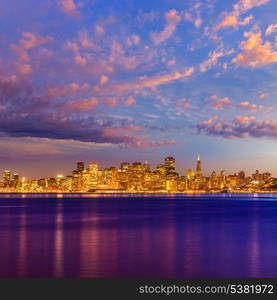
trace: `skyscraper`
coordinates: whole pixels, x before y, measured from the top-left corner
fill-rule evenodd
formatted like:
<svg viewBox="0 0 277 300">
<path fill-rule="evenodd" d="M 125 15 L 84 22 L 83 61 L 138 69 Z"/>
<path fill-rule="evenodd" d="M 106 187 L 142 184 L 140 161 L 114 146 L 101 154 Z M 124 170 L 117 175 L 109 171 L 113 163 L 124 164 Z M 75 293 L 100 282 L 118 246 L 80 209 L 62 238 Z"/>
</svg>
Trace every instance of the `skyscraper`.
<svg viewBox="0 0 277 300">
<path fill-rule="evenodd" d="M 130 168 L 130 163 L 126 162 L 122 162 L 120 168 L 120 169 L 124 171 L 128 171 Z"/>
<path fill-rule="evenodd" d="M 88 165 L 88 171 L 93 174 L 96 175 L 97 175 L 99 167 L 97 162 L 90 162 Z"/>
<path fill-rule="evenodd" d="M 166 174 L 171 174 L 175 172 L 175 158 L 171 157 L 166 157 L 165 160 L 165 164 Z"/>
<path fill-rule="evenodd" d="M 84 171 L 84 162 L 82 161 L 78 161 L 76 167 L 77 172 L 79 172 L 79 173 L 83 171 Z"/>
<path fill-rule="evenodd" d="M 3 177 L 4 186 L 7 187 L 10 185 L 11 177 L 11 172 L 8 170 L 6 170 L 5 172 L 4 170 Z"/>
<path fill-rule="evenodd" d="M 202 175 L 202 169 L 201 165 L 200 154 L 198 154 L 197 164 L 196 169 L 196 177 L 200 178 Z"/>
</svg>

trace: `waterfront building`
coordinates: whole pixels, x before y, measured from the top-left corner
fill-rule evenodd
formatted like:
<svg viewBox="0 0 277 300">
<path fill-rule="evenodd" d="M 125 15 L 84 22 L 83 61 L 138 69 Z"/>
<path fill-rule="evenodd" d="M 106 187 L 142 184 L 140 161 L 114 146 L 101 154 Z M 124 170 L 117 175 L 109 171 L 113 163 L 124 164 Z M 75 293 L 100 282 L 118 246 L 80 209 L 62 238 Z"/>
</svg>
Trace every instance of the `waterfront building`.
<svg viewBox="0 0 277 300">
<path fill-rule="evenodd" d="M 3 179 L 4 187 L 8 187 L 10 186 L 11 176 L 11 171 L 7 170 L 5 170 L 3 174 Z"/>
<path fill-rule="evenodd" d="M 76 162 L 76 168 L 68 175 L 64 177 L 61 173 L 56 178 L 52 177 L 29 180 L 23 177 L 21 179 L 18 173 L 12 173 L 8 170 L 4 171 L 0 185 L 0 192 L 86 192 L 91 192 L 98 191 L 113 192 L 117 191 L 126 192 L 160 192 L 223 191 L 242 191 L 249 192 L 277 190 L 277 179 L 272 177 L 269 172 L 262 173 L 258 170 L 250 176 L 246 176 L 245 172 L 242 170 L 236 174 L 226 175 L 226 171 L 221 170 L 218 176 L 214 170 L 209 177 L 203 176 L 200 155 L 197 156 L 196 169 L 187 169 L 184 175 L 178 174 L 174 157 L 169 156 L 164 159 L 164 164 L 158 164 L 154 170 L 151 170 L 151 165 L 147 162 L 143 163 L 139 162 L 122 162 L 119 168 L 112 166 L 100 170 L 98 163 L 94 161 L 89 163 L 86 169 L 84 162 L 80 161 Z"/>
<path fill-rule="evenodd" d="M 165 160 L 165 164 L 164 164 L 166 172 L 166 175 L 170 174 L 175 173 L 175 158 L 171 157 L 166 157 Z"/>
<path fill-rule="evenodd" d="M 198 154 L 197 162 L 196 171 L 196 176 L 197 178 L 201 178 L 202 176 L 202 167 L 201 165 L 200 154 Z"/>
</svg>

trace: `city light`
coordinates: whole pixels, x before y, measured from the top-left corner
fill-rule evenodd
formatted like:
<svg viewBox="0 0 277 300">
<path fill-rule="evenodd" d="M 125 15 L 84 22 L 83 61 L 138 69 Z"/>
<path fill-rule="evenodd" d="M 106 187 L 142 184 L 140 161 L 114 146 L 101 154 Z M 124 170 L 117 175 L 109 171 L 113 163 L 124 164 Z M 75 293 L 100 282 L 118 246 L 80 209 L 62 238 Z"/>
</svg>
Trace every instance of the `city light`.
<svg viewBox="0 0 277 300">
<path fill-rule="evenodd" d="M 55 178 L 53 177 L 29 180 L 25 177 L 20 178 L 19 173 L 12 173 L 8 170 L 4 170 L 2 180 L 0 183 L 0 192 L 5 193 L 84 193 L 196 193 L 215 192 L 228 193 L 243 192 L 247 193 L 266 192 L 277 192 L 277 179 L 267 172 L 261 174 L 257 169 L 254 174 L 247 176 L 242 170 L 237 173 L 228 175 L 223 169 L 218 174 L 213 170 L 209 177 L 203 175 L 200 155 L 198 155 L 196 163 L 196 170 L 188 169 L 182 174 L 176 173 L 176 163 L 174 157 L 166 157 L 163 164 L 158 164 L 153 171 L 150 165 L 147 161 L 145 163 L 137 162 L 122 162 L 119 168 L 112 167 L 100 169 L 97 162 L 90 162 L 86 169 L 84 162 L 80 161 L 76 163 L 76 169 L 71 174 L 66 176 L 59 174 Z"/>
</svg>

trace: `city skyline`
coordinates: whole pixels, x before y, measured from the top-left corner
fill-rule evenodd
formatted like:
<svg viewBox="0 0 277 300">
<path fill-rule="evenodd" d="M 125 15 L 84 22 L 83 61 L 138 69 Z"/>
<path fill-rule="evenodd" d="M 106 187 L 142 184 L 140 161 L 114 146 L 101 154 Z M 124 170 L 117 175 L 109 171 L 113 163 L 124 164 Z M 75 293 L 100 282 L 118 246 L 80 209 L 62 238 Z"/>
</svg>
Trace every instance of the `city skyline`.
<svg viewBox="0 0 277 300">
<path fill-rule="evenodd" d="M 257 170 L 251 174 L 247 174 L 241 169 L 237 172 L 233 174 L 229 174 L 222 168 L 218 174 L 214 169 L 208 176 L 204 173 L 200 156 L 198 153 L 195 168 L 186 169 L 182 174 L 177 171 L 175 158 L 171 156 L 166 157 L 162 163 L 161 162 L 154 167 L 147 162 L 121 162 L 120 167 L 112 166 L 103 169 L 96 161 L 92 161 L 87 164 L 83 161 L 77 161 L 75 169 L 68 174 L 58 174 L 55 176 L 32 179 L 22 176 L 9 170 L 5 170 L 2 174 L 2 181 L 0 181 L 0 192 L 5 193 L 26 193 L 30 192 L 35 193 L 62 192 L 62 193 L 75 192 L 80 193 L 95 192 L 118 193 L 116 192 L 147 193 L 157 193 L 172 192 L 176 193 L 199 192 L 277 192 L 277 178 L 274 178 L 271 173 Z"/>
<path fill-rule="evenodd" d="M 107 161 L 104 163 L 102 163 L 97 160 L 82 160 L 78 160 L 72 161 L 66 166 L 66 168 L 58 166 L 58 161 L 55 167 L 59 171 L 53 172 L 47 172 L 45 173 L 43 169 L 40 169 L 37 176 L 34 175 L 28 176 L 28 172 L 24 172 L 24 168 L 20 169 L 15 167 L 16 168 L 1 168 L 2 173 L 7 170 L 13 173 L 21 174 L 24 177 L 31 179 L 51 177 L 55 176 L 59 174 L 65 175 L 71 172 L 72 166 L 78 164 L 78 162 L 83 162 L 86 166 L 90 163 L 95 162 L 103 169 L 111 167 L 119 168 L 123 161 L 118 163 L 112 164 Z M 218 173 L 223 170 L 230 174 L 235 174 L 242 170 L 247 174 L 251 174 L 258 169 L 258 170 L 268 172 L 274 177 L 277 177 L 277 174 L 272 173 L 269 169 L 261 168 L 257 165 L 249 171 L 246 171 L 242 165 L 239 169 L 231 168 L 231 170 L 224 168 L 224 166 L 217 168 L 212 168 L 214 167 L 207 168 L 207 166 L 212 164 L 205 160 L 204 164 L 204 168 L 202 169 L 202 173 L 204 176 L 208 176 L 214 171 Z M 176 171 L 180 174 L 184 173 L 189 169 L 195 169 L 195 172 L 197 172 L 198 162 L 201 157 L 201 169 L 203 165 L 202 160 L 202 155 L 199 153 L 193 157 L 189 159 L 190 163 L 187 164 L 183 167 L 178 164 L 178 159 L 174 158 L 177 163 L 175 167 Z M 125 161 L 131 164 L 134 162 L 145 163 L 149 164 L 151 170 L 154 170 L 157 165 L 160 164 L 161 159 L 157 159 L 157 163 L 151 163 L 151 161 L 146 159 L 142 160 Z M 35 162 L 30 167 L 34 170 L 38 170 Z M 166 156 L 169 157 L 174 157 L 172 156 Z M 197 158 L 196 163 L 194 162 Z"/>
<path fill-rule="evenodd" d="M 175 157 L 181 170 L 187 167 L 192 168 L 194 154 L 200 151 L 205 158 L 206 170 L 225 168 L 230 173 L 243 168 L 248 174 L 257 169 L 267 170 L 277 177 L 277 164 L 271 163 L 277 160 L 276 80 L 277 76 L 277 21 L 276 16 L 277 2 L 272 0 L 190 0 L 181 2 L 176 0 L 131 1 L 49 0 L 42 1 L 30 0 L 3 0 L 0 4 L 0 14 L 2 22 L 0 60 L 0 169 L 14 169 L 30 178 L 70 171 L 70 163 L 81 158 L 88 163 L 92 158 L 104 166 L 119 165 L 121 161 L 147 161 L 154 165 L 170 154 Z"/>
</svg>

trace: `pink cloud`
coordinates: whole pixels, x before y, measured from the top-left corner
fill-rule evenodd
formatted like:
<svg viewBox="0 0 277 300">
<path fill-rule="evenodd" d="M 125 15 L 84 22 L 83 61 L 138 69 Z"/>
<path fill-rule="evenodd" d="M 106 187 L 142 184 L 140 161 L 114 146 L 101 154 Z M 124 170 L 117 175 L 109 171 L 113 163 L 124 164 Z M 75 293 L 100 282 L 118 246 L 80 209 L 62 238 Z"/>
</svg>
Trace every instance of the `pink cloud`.
<svg viewBox="0 0 277 300">
<path fill-rule="evenodd" d="M 98 35 L 99 36 L 104 34 L 105 32 L 105 27 L 102 25 L 99 24 L 95 25 L 95 31 L 96 35 Z"/>
<path fill-rule="evenodd" d="M 271 25 L 267 27 L 265 34 L 268 35 L 269 35 L 277 31 L 277 23 L 275 24 L 271 24 Z"/>
<path fill-rule="evenodd" d="M 187 22 L 188 21 L 192 22 L 193 21 L 193 17 L 191 13 L 187 12 L 185 12 L 184 14 L 184 18 Z"/>
<path fill-rule="evenodd" d="M 114 16 L 110 16 L 104 20 L 100 20 L 102 21 L 97 22 L 97 24 L 95 24 L 94 29 L 95 33 L 97 36 L 101 36 L 105 34 L 107 25 L 109 25 L 114 24 L 116 20 Z"/>
<path fill-rule="evenodd" d="M 22 37 L 19 41 L 19 45 L 11 44 L 10 46 L 11 50 L 19 57 L 15 63 L 16 69 L 18 70 L 19 74 L 24 75 L 24 76 L 29 74 L 33 71 L 30 63 L 26 63 L 31 60 L 31 58 L 28 52 L 30 49 L 38 47 L 49 42 L 53 41 L 53 38 L 48 36 L 46 37 L 42 37 L 36 34 L 28 32 L 22 32 Z M 39 53 L 42 54 L 41 50 Z"/>
<path fill-rule="evenodd" d="M 74 1 L 75 0 L 59 0 L 59 3 L 63 12 L 66 14 L 73 16 L 78 16 L 79 12 L 78 14 L 77 6 Z"/>
<path fill-rule="evenodd" d="M 27 53 L 26 49 L 20 47 L 20 46 L 13 44 L 11 44 L 10 47 L 13 52 L 18 56 L 19 61 L 23 62 L 24 61 L 29 61 L 30 59 L 28 52 Z"/>
<path fill-rule="evenodd" d="M 259 106 L 255 104 L 253 104 L 247 101 L 243 101 L 245 102 L 241 102 L 238 106 L 238 108 L 241 108 L 246 109 L 253 113 L 255 113 L 259 110 L 263 108 L 263 106 L 259 105 Z"/>
<path fill-rule="evenodd" d="M 160 76 L 152 77 L 146 77 L 141 79 L 138 83 L 139 86 L 144 87 L 153 87 L 158 85 L 165 84 L 172 81 L 178 80 L 183 78 L 187 78 L 191 76 L 195 70 L 194 67 L 190 67 L 192 68 L 188 68 L 185 72 L 182 73 L 176 72 L 172 74 Z"/>
<path fill-rule="evenodd" d="M 194 72 L 194 68 L 192 67 L 190 68 L 189 68 L 185 71 L 181 73 L 180 72 L 176 72 L 171 74 L 163 75 L 159 75 L 151 77 L 144 76 L 133 82 L 126 82 L 114 84 L 109 85 L 109 89 L 113 91 L 115 94 L 120 95 L 135 91 L 136 90 L 147 88 L 152 89 L 156 87 L 161 85 L 170 83 L 170 82 L 182 79 L 186 79 L 190 77 L 193 73 Z M 103 90 L 99 90 L 96 92 L 101 93 L 106 92 Z"/>
<path fill-rule="evenodd" d="M 218 119 L 218 118 L 219 117 L 215 116 L 211 118 L 202 122 L 201 124 L 205 126 L 208 126 Z"/>
<path fill-rule="evenodd" d="M 178 24 L 181 20 L 181 18 L 178 14 L 176 10 L 172 9 L 173 10 L 168 11 L 165 15 L 166 24 L 162 32 L 158 33 L 154 32 L 151 33 L 151 37 L 153 41 L 156 45 L 158 45 L 170 38 L 175 31 Z"/>
<path fill-rule="evenodd" d="M 36 34 L 28 32 L 23 32 L 22 34 L 23 38 L 21 40 L 20 38 L 19 44 L 25 49 L 29 49 L 37 47 L 53 41 L 53 38 L 49 36 L 43 37 L 40 36 Z"/>
<path fill-rule="evenodd" d="M 185 99 L 178 99 L 176 102 L 176 106 L 184 109 L 189 109 L 191 108 L 191 104 Z"/>
<path fill-rule="evenodd" d="M 128 45 L 129 47 L 138 45 L 140 42 L 140 37 L 138 35 L 132 34 L 134 35 L 131 35 L 127 38 L 126 43 L 127 47 Z"/>
<path fill-rule="evenodd" d="M 253 16 L 250 16 L 246 17 L 241 21 L 237 15 L 233 14 L 227 14 L 220 24 L 217 27 L 217 29 L 228 27 L 234 27 L 236 28 L 240 26 L 243 26 L 248 24 L 253 20 Z"/>
<path fill-rule="evenodd" d="M 101 51 L 102 49 L 102 48 L 92 41 L 88 34 L 87 30 L 82 30 L 84 31 L 80 31 L 78 35 L 80 47 L 84 49 L 91 50 L 97 52 Z M 75 53 L 80 50 L 78 46 L 76 47 L 75 45 L 75 49 L 72 49 Z"/>
<path fill-rule="evenodd" d="M 254 7 L 257 7 L 265 4 L 269 2 L 271 0 L 240 0 L 235 4 L 233 5 L 233 9 L 232 11 L 228 13 L 224 12 L 223 14 L 224 18 L 216 27 L 216 31 L 222 28 L 231 27 L 237 28 L 239 26 L 244 26 L 248 24 L 253 20 L 253 16 L 248 16 L 246 17 L 242 20 L 240 20 L 240 16 L 245 13 L 249 10 Z"/>
<path fill-rule="evenodd" d="M 109 63 L 112 65 L 118 65 L 124 69 L 128 71 L 135 69 L 141 62 L 142 58 L 138 56 L 130 55 L 125 55 L 125 49 L 122 44 L 116 41 L 114 41 L 111 48 L 111 52 L 109 57 L 108 58 Z M 144 56 L 143 59 L 146 59 L 146 56 Z"/>
<path fill-rule="evenodd" d="M 141 139 L 141 137 L 137 136 L 133 136 L 125 132 L 130 132 L 128 131 L 135 132 L 139 131 L 143 128 L 136 126 L 129 125 L 131 126 L 120 127 L 116 127 L 108 128 L 103 129 L 103 134 L 104 136 L 115 137 L 122 135 L 129 136 L 132 141 L 131 144 L 132 145 L 135 140 L 135 142 Z"/>
<path fill-rule="evenodd" d="M 128 125 L 130 126 L 123 127 L 122 130 L 133 131 L 140 131 L 143 129 L 141 127 L 132 125 Z"/>
<path fill-rule="evenodd" d="M 231 122 L 221 121 L 215 118 L 212 122 L 206 123 L 208 122 L 203 122 L 197 126 L 199 133 L 203 132 L 207 135 L 215 136 L 219 136 L 225 138 L 232 138 L 230 139 L 239 138 L 246 138 L 250 137 L 257 138 L 270 138 L 277 139 L 277 121 L 270 120 L 264 121 L 256 121 L 254 117 L 244 117 L 238 116 Z"/>
<path fill-rule="evenodd" d="M 87 61 L 86 58 L 85 58 L 79 54 L 77 54 L 76 56 L 75 54 L 74 60 L 77 65 L 79 65 L 83 66 L 87 65 Z"/>
<path fill-rule="evenodd" d="M 263 43 L 261 35 L 261 32 L 245 32 L 244 35 L 248 40 L 241 42 L 242 52 L 235 57 L 232 61 L 238 66 L 242 66 L 259 67 L 264 66 L 264 65 L 277 62 L 277 52 L 273 50 L 272 44 L 269 42 Z"/>
<path fill-rule="evenodd" d="M 150 77 L 145 76 L 139 78 L 133 82 L 111 83 L 108 82 L 104 85 L 99 82 L 101 84 L 92 85 L 87 83 L 79 84 L 75 82 L 65 85 L 54 85 L 46 87 L 46 95 L 51 98 L 56 97 L 64 97 L 73 96 L 77 94 L 84 94 L 92 95 L 98 98 L 99 104 L 103 103 L 109 107 L 116 107 L 118 100 L 114 97 L 110 97 L 111 90 L 116 97 L 122 96 L 140 89 L 147 88 L 151 89 L 156 87 L 160 85 L 167 84 L 173 81 L 189 78 L 194 72 L 194 68 L 191 67 L 181 73 L 177 72 L 165 75 L 161 75 Z M 131 98 L 126 101 L 124 105 L 131 104 L 135 101 Z"/>
<path fill-rule="evenodd" d="M 100 80 L 100 84 L 103 85 L 107 83 L 108 83 L 109 79 L 110 78 L 104 75 L 101 75 Z"/>
<path fill-rule="evenodd" d="M 173 140 L 156 141 L 150 140 L 147 137 L 139 136 L 133 134 L 144 129 L 129 122 L 133 120 L 110 118 L 96 119 L 94 113 L 87 114 L 81 118 L 78 112 L 84 112 L 88 111 L 101 103 L 98 98 L 93 97 L 75 101 L 68 100 L 68 93 L 82 91 L 86 85 L 81 85 L 74 83 L 63 86 L 63 89 L 58 88 L 51 91 L 53 95 L 66 95 L 66 102 L 58 101 L 49 101 L 49 98 L 44 95 L 38 96 L 32 86 L 27 85 L 26 81 L 19 81 L 15 76 L 8 78 L 2 78 L 0 73 L 0 87 L 3 105 L 8 104 L 17 103 L 19 98 L 23 101 L 20 109 L 13 105 L 8 105 L 7 112 L 1 112 L 2 116 L 0 122 L 7 135 L 19 137 L 47 138 L 51 139 L 77 142 L 90 143 L 117 145 L 121 147 L 145 148 L 146 147 L 158 147 L 176 144 Z M 102 99 L 102 105 L 110 104 L 110 99 Z"/>
<path fill-rule="evenodd" d="M 69 50 L 70 50 L 75 54 L 79 53 L 79 47 L 77 43 L 69 41 L 67 41 L 65 45 L 65 48 Z"/>
<path fill-rule="evenodd" d="M 202 24 L 203 20 L 201 18 L 197 18 L 194 22 L 194 26 L 197 28 L 199 28 Z"/>
<path fill-rule="evenodd" d="M 259 98 L 262 100 L 266 100 L 268 97 L 269 96 L 268 93 L 260 93 Z"/>
<path fill-rule="evenodd" d="M 80 54 L 80 49 L 79 45 L 75 42 L 72 42 L 68 41 L 65 46 L 65 48 L 72 51 L 74 56 L 73 59 L 76 64 L 81 66 L 85 66 L 87 65 L 87 61 L 85 57 Z"/>
<path fill-rule="evenodd" d="M 78 93 L 82 93 L 87 92 L 90 87 L 90 85 L 86 83 L 81 85 L 80 85 L 77 83 L 73 82 L 67 85 L 53 86 L 51 86 L 47 87 L 46 92 L 47 96 L 50 97 L 61 97 L 73 95 Z"/>
<path fill-rule="evenodd" d="M 240 124 L 246 124 L 256 119 L 256 117 L 254 116 L 236 116 L 234 120 L 235 123 Z"/>
<path fill-rule="evenodd" d="M 170 59 L 167 63 L 168 66 L 171 66 L 176 64 L 176 60 L 174 59 Z"/>
<path fill-rule="evenodd" d="M 45 48 L 41 48 L 43 49 L 40 49 L 39 53 L 41 57 L 45 58 L 49 58 L 53 57 L 54 54 L 53 51 L 50 50 Z"/>
<path fill-rule="evenodd" d="M 257 7 L 263 5 L 267 3 L 272 0 L 240 0 L 239 2 L 233 5 L 234 12 L 235 11 L 236 11 L 241 14 L 246 12 L 250 9 L 254 7 Z"/>
<path fill-rule="evenodd" d="M 212 107 L 216 110 L 221 110 L 225 108 L 230 108 L 231 106 L 231 100 L 227 97 L 219 98 L 218 96 L 214 95 L 205 100 L 205 103 L 208 104 L 212 104 Z"/>
<path fill-rule="evenodd" d="M 222 50 L 217 50 L 209 53 L 209 58 L 200 64 L 200 70 L 201 72 L 205 72 L 211 68 L 215 65 L 217 64 L 219 58 L 223 57 L 224 56 L 229 55 L 234 52 L 233 51 L 233 50 L 228 51 Z"/>
<path fill-rule="evenodd" d="M 203 3 L 200 2 L 196 2 L 188 11 L 184 13 L 184 17 L 185 21 L 193 23 L 194 27 L 198 29 L 199 28 L 200 28 L 203 22 L 203 21 L 200 15 L 201 11 L 201 7 L 203 7 Z"/>
<path fill-rule="evenodd" d="M 67 108 L 73 111 L 78 111 L 82 112 L 87 111 L 93 108 L 98 105 L 99 102 L 98 101 L 96 98 L 89 98 L 91 99 L 87 99 L 71 102 L 70 102 L 66 104 L 66 108 Z"/>
<path fill-rule="evenodd" d="M 73 61 L 78 69 L 74 72 L 82 72 L 88 75 L 92 75 L 96 76 L 104 73 L 113 73 L 113 66 L 117 60 L 111 61 L 109 57 L 103 59 L 98 52 L 100 48 L 98 49 L 96 44 L 90 44 L 90 40 L 85 40 L 89 37 L 86 37 L 85 31 L 79 32 L 79 40 L 75 41 L 67 41 L 64 46 L 64 49 L 73 52 Z"/>
<path fill-rule="evenodd" d="M 119 101 L 115 98 L 103 98 L 101 101 L 101 103 L 105 104 L 107 107 L 113 108 L 117 106 L 118 102 Z"/>
<path fill-rule="evenodd" d="M 131 57 L 123 57 L 122 60 L 122 66 L 123 66 L 125 70 L 132 70 L 136 68 L 140 62 L 138 58 L 134 56 L 129 56 Z"/>
<path fill-rule="evenodd" d="M 129 82 L 114 84 L 109 87 L 114 93 L 119 94 L 123 94 L 128 93 L 135 90 L 146 88 L 154 88 L 157 86 L 170 83 L 170 82 L 182 79 L 186 79 L 190 77 L 193 73 L 195 69 L 193 68 L 195 67 L 190 67 L 185 71 L 181 73 L 180 72 L 176 72 L 171 74 L 163 75 L 159 75 L 151 77 L 149 77 L 145 76 L 138 79 L 137 81 L 133 82 Z M 97 92 L 103 92 L 101 91 L 103 90 L 99 91 Z"/>
<path fill-rule="evenodd" d="M 131 97 L 128 97 L 126 101 L 124 102 L 124 106 L 128 107 L 133 106 L 136 102 L 136 100 L 133 96 L 129 96 Z"/>
<path fill-rule="evenodd" d="M 31 73 L 32 72 L 32 68 L 30 64 L 22 63 L 17 63 L 16 65 L 18 70 L 21 75 L 27 75 Z"/>
</svg>

